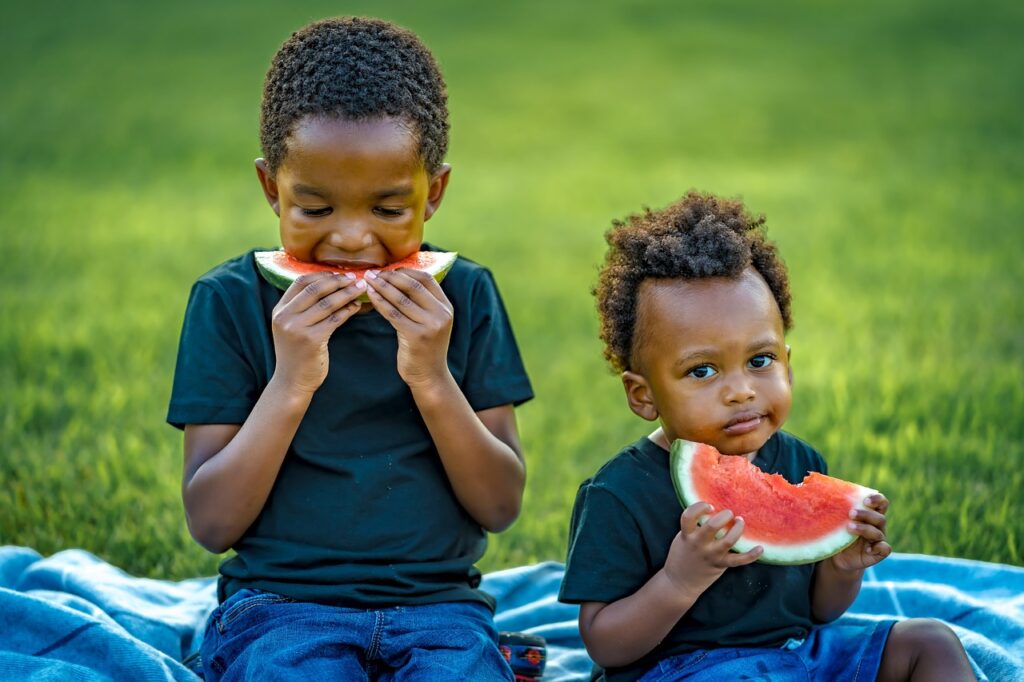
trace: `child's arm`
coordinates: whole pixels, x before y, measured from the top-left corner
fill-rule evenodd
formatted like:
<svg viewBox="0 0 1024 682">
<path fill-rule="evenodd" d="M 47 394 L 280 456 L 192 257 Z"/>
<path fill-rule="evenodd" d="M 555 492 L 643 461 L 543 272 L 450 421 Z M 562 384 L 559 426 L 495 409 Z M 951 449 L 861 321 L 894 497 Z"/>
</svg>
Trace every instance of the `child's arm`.
<svg viewBox="0 0 1024 682">
<path fill-rule="evenodd" d="M 290 444 L 316 390 L 326 377 L 328 366 L 327 342 L 333 332 L 360 308 L 356 298 L 364 292 L 366 286 L 342 276 L 317 274 L 298 278 L 283 295 L 273 312 L 272 329 L 277 360 L 273 376 L 242 425 L 228 424 L 186 425 L 184 442 L 185 456 L 182 493 L 189 529 L 196 541 L 212 552 L 222 553 L 237 541 L 262 510 Z"/>
<path fill-rule="evenodd" d="M 525 470 L 512 406 L 507 404 L 475 413 L 448 369 L 447 353 L 453 320 L 452 306 L 438 284 L 430 275 L 417 270 L 380 271 L 375 278 L 367 274 L 368 291 L 372 305 L 396 328 L 399 345 L 397 364 L 400 375 L 410 388 L 417 406 L 438 450 L 447 476 L 460 503 L 481 526 L 492 532 L 502 531 L 518 517 L 525 481 Z"/>
<path fill-rule="evenodd" d="M 697 524 L 702 516 L 715 512 L 708 503 L 699 502 L 686 508 L 680 518 L 680 531 L 671 544 L 665 566 L 632 595 L 611 603 L 587 602 L 581 606 L 579 621 L 581 636 L 592 659 L 603 667 L 620 667 L 636 661 L 656 647 L 700 596 L 729 568 L 753 563 L 764 551 L 758 546 L 743 554 L 731 553 L 730 549 L 741 536 L 744 526 L 742 518 L 734 518 L 731 511 L 724 510 L 715 514 L 702 527 Z M 720 539 L 715 536 L 731 523 L 731 526 Z"/>
<path fill-rule="evenodd" d="M 886 541 L 885 530 L 888 501 L 882 494 L 874 494 L 865 500 L 866 509 L 858 511 L 851 516 L 850 531 L 859 536 L 858 540 L 840 553 L 820 562 L 815 569 L 811 604 L 813 617 L 820 622 L 830 622 L 843 614 L 858 595 L 864 570 L 880 562 L 891 553 L 892 548 Z"/>
</svg>

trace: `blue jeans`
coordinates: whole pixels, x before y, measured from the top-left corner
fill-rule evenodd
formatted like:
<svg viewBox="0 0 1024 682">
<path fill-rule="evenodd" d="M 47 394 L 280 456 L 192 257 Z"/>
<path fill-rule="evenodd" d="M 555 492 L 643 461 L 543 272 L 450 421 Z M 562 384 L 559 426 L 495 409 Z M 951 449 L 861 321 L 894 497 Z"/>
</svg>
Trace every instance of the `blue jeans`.
<svg viewBox="0 0 1024 682">
<path fill-rule="evenodd" d="M 245 589 L 231 596 L 210 615 L 201 649 L 206 682 L 246 680 L 379 680 L 383 682 L 406 680 L 471 680 L 512 682 L 512 671 L 499 651 L 492 613 L 482 602 L 455 602 L 365 610 L 303 602 L 269 592 Z"/>
<path fill-rule="evenodd" d="M 695 651 L 666 658 L 645 673 L 639 682 L 718 682 L 724 680 L 762 680 L 769 682 L 873 682 L 876 678 L 887 637 L 894 621 L 881 621 L 868 625 L 839 622 L 813 628 L 807 638 L 801 641 L 791 640 L 781 648 L 725 648 Z"/>
</svg>

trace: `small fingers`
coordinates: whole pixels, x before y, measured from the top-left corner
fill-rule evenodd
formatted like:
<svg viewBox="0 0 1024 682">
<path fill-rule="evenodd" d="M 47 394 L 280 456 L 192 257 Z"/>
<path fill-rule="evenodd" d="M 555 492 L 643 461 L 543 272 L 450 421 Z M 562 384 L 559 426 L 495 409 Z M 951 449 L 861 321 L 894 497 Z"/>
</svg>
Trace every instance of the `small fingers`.
<svg viewBox="0 0 1024 682">
<path fill-rule="evenodd" d="M 888 499 L 881 493 L 875 493 L 865 498 L 864 503 L 865 507 L 872 509 L 883 515 L 886 514 L 890 504 Z"/>
<path fill-rule="evenodd" d="M 731 549 L 740 538 L 745 527 L 744 521 L 742 517 L 736 517 L 732 524 L 725 533 L 718 541 L 724 549 Z"/>
<path fill-rule="evenodd" d="M 714 509 L 709 503 L 701 501 L 690 505 L 685 509 L 680 518 L 680 528 L 684 535 L 689 535 L 693 533 L 697 530 L 700 519 L 705 516 L 713 513 Z"/>
<path fill-rule="evenodd" d="M 886 526 L 886 517 L 882 514 L 876 511 L 869 509 L 851 510 L 850 517 L 852 521 L 874 526 L 884 531 Z"/>
<path fill-rule="evenodd" d="M 328 275 L 329 273 L 321 272 L 308 275 L 303 275 L 295 279 L 284 292 L 278 304 L 279 307 L 286 305 L 291 301 L 310 284 Z"/>
<path fill-rule="evenodd" d="M 881 529 L 873 525 L 862 523 L 850 522 L 847 527 L 850 532 L 872 543 L 881 542 L 885 540 L 885 534 Z"/>
<path fill-rule="evenodd" d="M 723 562 L 728 569 L 753 563 L 759 559 L 763 555 L 764 551 L 763 546 L 757 545 L 746 552 L 740 553 L 731 552 L 724 557 Z"/>
<path fill-rule="evenodd" d="M 883 541 L 881 542 L 872 543 L 867 547 L 866 551 L 880 560 L 889 556 L 892 552 L 892 547 L 887 542 Z"/>
<path fill-rule="evenodd" d="M 287 310 L 292 313 L 300 313 L 310 308 L 327 295 L 351 285 L 353 281 L 353 277 L 337 273 L 317 273 L 300 276 L 288 288 L 277 306 L 279 310 Z"/>
<path fill-rule="evenodd" d="M 348 280 L 347 284 L 336 290 L 325 294 L 314 302 L 304 311 L 298 315 L 305 325 L 312 326 L 326 319 L 338 311 L 350 305 L 354 305 L 356 312 L 359 308 L 359 304 L 355 301 L 366 291 L 361 280 Z"/>
<path fill-rule="evenodd" d="M 702 534 L 707 541 L 714 539 L 719 539 L 727 533 L 726 527 L 730 525 L 734 518 L 734 513 L 730 510 L 722 510 L 715 514 L 703 524 L 698 533 Z"/>
<path fill-rule="evenodd" d="M 404 268 L 381 274 L 385 280 L 403 292 L 423 308 L 438 306 L 451 310 L 451 305 L 443 291 L 432 275 L 422 271 Z"/>
<path fill-rule="evenodd" d="M 417 283 L 419 290 L 414 292 L 412 287 L 404 280 L 397 280 L 394 272 L 371 272 L 366 273 L 366 281 L 371 300 L 381 313 L 394 320 L 404 317 L 418 323 L 425 322 L 428 317 L 429 303 L 421 303 L 425 298 L 422 291 L 422 287 Z M 381 307 L 375 303 L 379 300 L 388 305 Z M 396 286 L 395 280 L 402 284 L 402 288 Z"/>
</svg>

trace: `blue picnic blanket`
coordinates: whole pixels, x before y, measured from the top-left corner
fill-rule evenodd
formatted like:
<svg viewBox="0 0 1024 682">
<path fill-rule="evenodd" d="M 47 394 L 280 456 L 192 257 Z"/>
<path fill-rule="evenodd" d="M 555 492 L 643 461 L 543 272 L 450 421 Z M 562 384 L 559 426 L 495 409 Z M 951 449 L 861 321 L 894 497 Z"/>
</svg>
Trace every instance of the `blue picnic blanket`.
<svg viewBox="0 0 1024 682">
<path fill-rule="evenodd" d="M 67 550 L 45 558 L 30 548 L 0 546 L 0 680 L 180 680 L 193 682 L 197 679 L 186 664 L 198 648 L 207 614 L 215 605 L 215 579 L 208 577 L 176 582 L 136 578 L 82 550 Z M 928 617 L 943 619 L 958 633 L 983 680 L 1024 680 L 1024 568 L 975 561 L 896 553 L 868 572 L 860 595 L 844 618 L 861 619 Z M 555 561 L 487 573 L 482 586 L 499 601 L 495 619 L 499 629 L 544 635 L 548 643 L 548 661 L 544 679 L 551 682 L 588 681 L 591 666 L 576 629 L 577 608 L 556 601 L 563 566 Z"/>
</svg>

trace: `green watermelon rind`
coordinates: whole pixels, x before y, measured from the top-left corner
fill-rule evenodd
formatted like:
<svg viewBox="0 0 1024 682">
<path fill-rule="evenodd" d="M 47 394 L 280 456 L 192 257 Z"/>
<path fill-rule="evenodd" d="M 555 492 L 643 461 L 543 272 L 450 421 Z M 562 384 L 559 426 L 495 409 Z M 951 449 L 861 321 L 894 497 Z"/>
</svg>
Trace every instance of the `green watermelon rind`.
<svg viewBox="0 0 1024 682">
<path fill-rule="evenodd" d="M 751 541 L 741 537 L 732 548 L 733 552 L 744 553 L 759 545 L 764 549 L 763 554 L 756 560 L 761 563 L 776 565 L 795 565 L 812 563 L 826 559 L 844 550 L 857 540 L 857 536 L 847 530 L 844 526 L 814 541 L 782 545 Z M 692 504 L 701 501 L 692 485 L 690 477 L 686 475 L 699 444 L 680 439 L 671 445 L 670 466 L 671 478 L 678 498 L 684 509 Z M 864 499 L 878 491 L 852 483 L 855 487 L 849 496 L 851 508 L 864 509 Z M 709 517 L 703 517 L 699 522 L 703 524 Z"/>
<path fill-rule="evenodd" d="M 279 249 L 271 251 L 258 251 L 254 253 L 255 262 L 260 273 L 267 281 L 278 289 L 285 290 L 302 274 L 280 267 L 273 259 L 284 250 Z M 432 275 L 436 281 L 440 283 L 450 270 L 457 259 L 457 252 L 429 252 L 438 256 L 437 260 L 429 267 L 422 270 Z M 364 293 L 357 300 L 363 302 L 369 302 L 368 296 Z M 331 269 L 325 267 L 325 271 Z"/>
</svg>

